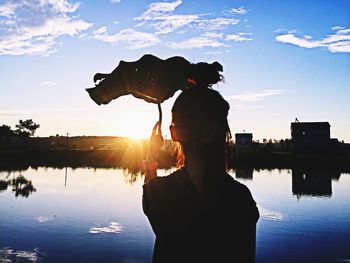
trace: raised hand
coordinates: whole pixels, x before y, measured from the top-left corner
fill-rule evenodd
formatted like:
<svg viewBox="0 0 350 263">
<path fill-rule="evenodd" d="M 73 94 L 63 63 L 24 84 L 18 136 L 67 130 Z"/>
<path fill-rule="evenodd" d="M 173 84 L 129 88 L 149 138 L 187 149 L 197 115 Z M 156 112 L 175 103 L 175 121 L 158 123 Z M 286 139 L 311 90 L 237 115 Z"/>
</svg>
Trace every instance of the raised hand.
<svg viewBox="0 0 350 263">
<path fill-rule="evenodd" d="M 163 140 L 162 133 L 160 123 L 161 122 L 157 122 L 154 126 L 152 132 L 149 142 L 149 146 L 148 150 L 147 159 L 145 159 L 149 162 L 156 162 L 163 144 L 164 138 Z"/>
</svg>

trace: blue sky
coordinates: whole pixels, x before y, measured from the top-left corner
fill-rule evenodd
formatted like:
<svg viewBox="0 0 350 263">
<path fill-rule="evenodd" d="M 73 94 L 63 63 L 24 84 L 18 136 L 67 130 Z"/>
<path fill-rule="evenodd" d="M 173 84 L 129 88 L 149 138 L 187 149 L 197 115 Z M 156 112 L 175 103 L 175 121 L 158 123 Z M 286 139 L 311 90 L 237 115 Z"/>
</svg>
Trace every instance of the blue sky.
<svg viewBox="0 0 350 263">
<path fill-rule="evenodd" d="M 36 135 L 45 136 L 69 133 L 73 135 L 111 135 L 147 137 L 158 116 L 156 106 L 130 96 L 124 96 L 104 106 L 96 106 L 84 89 L 93 86 L 93 75 L 98 72 L 110 73 L 121 60 L 133 61 L 148 53 L 164 59 L 177 55 L 183 56 L 193 63 L 218 61 L 223 65 L 225 81 L 214 86 L 230 103 L 229 123 L 233 133 L 246 131 L 253 133 L 253 139 L 271 138 L 275 139 L 290 138 L 290 123 L 297 118 L 301 121 L 329 121 L 331 125 L 331 136 L 350 143 L 350 1 L 338 0 L 319 1 L 307 0 L 295 1 L 279 0 L 253 1 L 249 0 L 233 1 L 196 1 L 176 0 L 172 1 L 112 0 L 87 1 L 59 0 L 0 0 L 0 124 L 15 125 L 19 119 L 31 118 L 41 126 Z M 171 114 L 170 109 L 178 93 L 174 97 L 163 103 L 164 119 L 163 129 L 166 136 Z"/>
</svg>

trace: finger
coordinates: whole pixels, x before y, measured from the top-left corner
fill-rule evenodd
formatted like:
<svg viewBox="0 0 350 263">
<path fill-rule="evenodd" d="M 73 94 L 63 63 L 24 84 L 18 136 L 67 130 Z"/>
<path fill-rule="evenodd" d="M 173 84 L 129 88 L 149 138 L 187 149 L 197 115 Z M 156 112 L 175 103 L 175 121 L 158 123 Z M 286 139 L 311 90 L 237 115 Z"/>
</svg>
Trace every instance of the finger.
<svg viewBox="0 0 350 263">
<path fill-rule="evenodd" d="M 158 135 L 161 136 L 162 136 L 162 132 L 160 123 L 158 121 Z"/>
<path fill-rule="evenodd" d="M 152 131 L 152 136 L 156 135 L 157 133 L 157 129 L 159 126 L 159 122 L 156 122 L 156 123 L 153 128 Z"/>
</svg>

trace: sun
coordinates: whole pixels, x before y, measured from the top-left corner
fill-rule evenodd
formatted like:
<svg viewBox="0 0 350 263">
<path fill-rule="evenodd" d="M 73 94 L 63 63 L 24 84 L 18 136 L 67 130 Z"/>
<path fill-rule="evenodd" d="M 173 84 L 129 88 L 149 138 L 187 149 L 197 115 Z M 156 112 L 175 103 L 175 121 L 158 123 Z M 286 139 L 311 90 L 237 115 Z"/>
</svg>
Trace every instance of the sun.
<svg viewBox="0 0 350 263">
<path fill-rule="evenodd" d="M 159 119 L 159 112 L 157 104 L 149 103 L 131 96 L 120 97 L 118 101 L 105 108 L 103 114 L 99 115 L 99 127 L 102 134 L 109 136 L 128 137 L 134 139 L 149 139 L 151 135 L 153 127 Z M 171 100 L 162 103 L 162 131 L 164 139 L 170 138 L 169 131 L 166 127 L 169 127 L 171 120 L 171 106 L 174 102 Z"/>
<path fill-rule="evenodd" d="M 116 136 L 127 137 L 134 139 L 148 139 L 150 136 L 154 125 L 158 119 L 158 115 L 157 112 L 150 112 L 146 109 L 142 107 L 129 107 L 125 106 L 122 111 L 118 110 L 118 114 L 115 115 L 112 122 L 106 128 L 110 133 Z"/>
</svg>

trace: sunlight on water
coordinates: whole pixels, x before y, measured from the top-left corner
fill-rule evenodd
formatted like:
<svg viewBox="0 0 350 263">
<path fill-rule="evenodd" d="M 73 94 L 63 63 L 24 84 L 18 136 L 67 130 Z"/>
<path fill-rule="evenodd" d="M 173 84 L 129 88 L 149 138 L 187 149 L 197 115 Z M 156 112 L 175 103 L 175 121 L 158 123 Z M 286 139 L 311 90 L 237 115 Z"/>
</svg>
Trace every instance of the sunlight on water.
<svg viewBox="0 0 350 263">
<path fill-rule="evenodd" d="M 10 262 L 36 262 L 41 261 L 39 255 L 38 256 L 39 249 L 37 248 L 33 249 L 33 251 L 14 250 L 8 247 L 3 247 L 5 248 L 0 249 L 0 261 L 1 263 Z"/>
<path fill-rule="evenodd" d="M 117 222 L 110 222 L 108 226 L 100 227 L 92 227 L 89 229 L 89 233 L 93 234 L 106 233 L 120 233 L 122 231 L 123 227 Z"/>
<path fill-rule="evenodd" d="M 282 213 L 268 210 L 263 207 L 259 206 L 258 207 L 260 215 L 260 218 L 268 220 L 282 220 L 283 218 L 283 217 Z"/>
<path fill-rule="evenodd" d="M 40 223 L 46 222 L 52 220 L 46 217 L 40 216 L 34 218 Z"/>
</svg>

